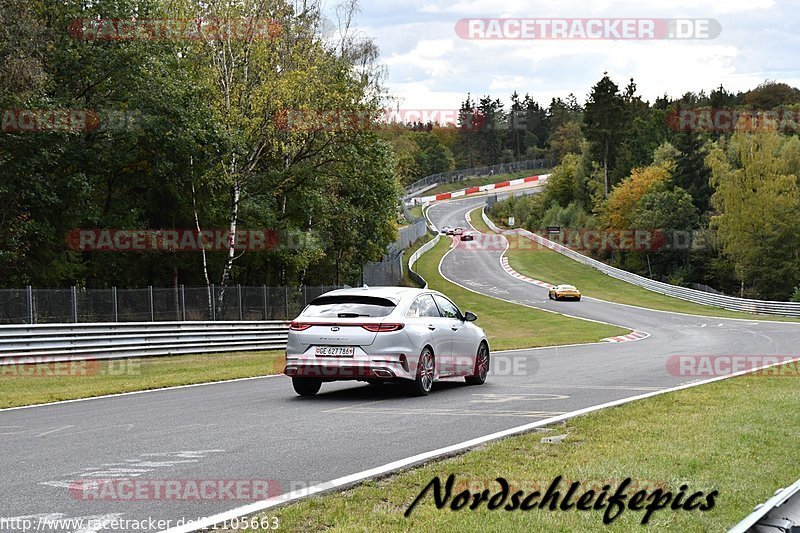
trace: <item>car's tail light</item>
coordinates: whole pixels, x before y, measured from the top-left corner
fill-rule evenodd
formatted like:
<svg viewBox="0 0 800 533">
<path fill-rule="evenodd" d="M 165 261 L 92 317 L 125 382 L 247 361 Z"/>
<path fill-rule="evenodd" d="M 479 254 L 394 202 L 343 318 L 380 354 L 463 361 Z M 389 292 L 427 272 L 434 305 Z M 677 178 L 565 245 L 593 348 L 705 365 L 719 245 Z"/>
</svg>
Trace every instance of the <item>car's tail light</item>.
<svg viewBox="0 0 800 533">
<path fill-rule="evenodd" d="M 291 322 L 289 329 L 295 331 L 302 331 L 307 329 L 311 327 L 313 325 L 309 323 L 293 322 Z"/>
<path fill-rule="evenodd" d="M 403 329 L 404 325 L 397 323 L 385 323 L 381 324 L 362 324 L 362 327 L 368 331 L 373 332 L 388 332 L 397 331 Z"/>
</svg>

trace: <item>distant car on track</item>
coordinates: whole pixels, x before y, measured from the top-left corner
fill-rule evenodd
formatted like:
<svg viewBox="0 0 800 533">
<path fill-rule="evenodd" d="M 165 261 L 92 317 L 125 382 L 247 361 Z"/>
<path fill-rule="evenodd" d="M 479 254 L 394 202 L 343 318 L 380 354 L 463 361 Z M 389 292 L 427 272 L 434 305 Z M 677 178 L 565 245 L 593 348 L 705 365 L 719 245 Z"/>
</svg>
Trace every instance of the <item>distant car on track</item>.
<svg viewBox="0 0 800 533">
<path fill-rule="evenodd" d="M 473 241 L 475 236 L 474 237 L 474 233 L 470 232 L 463 232 L 460 237 L 460 241 Z"/>
<path fill-rule="evenodd" d="M 559 300 L 563 298 L 570 298 L 575 300 L 580 301 L 581 297 L 580 291 L 575 287 L 571 285 L 562 284 L 554 287 L 549 291 L 549 298 L 555 300 Z"/>
<path fill-rule="evenodd" d="M 473 323 L 478 317 L 470 312 L 462 313 L 454 303 L 438 291 L 401 287 L 365 287 L 331 291 L 314 299 L 289 326 L 284 374 L 291 376 L 294 389 L 300 396 L 313 396 L 319 391 L 323 382 L 342 380 L 356 380 L 377 384 L 387 381 L 399 381 L 407 383 L 416 395 L 428 395 L 433 383 L 441 378 L 464 377 L 468 384 L 483 384 L 486 379 L 491 358 L 485 332 Z"/>
<path fill-rule="evenodd" d="M 453 229 L 454 228 L 447 226 L 445 226 L 441 228 L 440 233 L 443 234 L 448 235 L 452 235 Z"/>
<path fill-rule="evenodd" d="M 464 228 L 459 227 L 455 228 L 453 235 L 462 235 L 464 232 Z"/>
</svg>

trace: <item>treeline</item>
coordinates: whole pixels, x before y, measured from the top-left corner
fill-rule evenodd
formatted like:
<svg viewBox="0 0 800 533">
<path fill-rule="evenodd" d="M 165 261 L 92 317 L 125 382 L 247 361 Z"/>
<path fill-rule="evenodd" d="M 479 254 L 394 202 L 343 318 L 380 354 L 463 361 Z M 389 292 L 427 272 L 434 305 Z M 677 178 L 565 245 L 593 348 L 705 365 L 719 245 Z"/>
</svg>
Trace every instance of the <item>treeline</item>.
<svg viewBox="0 0 800 533">
<path fill-rule="evenodd" d="M 389 143 L 374 129 L 295 128 L 284 121 L 288 110 L 336 109 L 343 113 L 379 114 L 384 91 L 376 46 L 352 28 L 353 1 L 342 5 L 338 30 L 331 35 L 316 3 L 279 0 L 84 0 L 73 2 L 3 0 L 0 9 L 0 108 L 4 112 L 0 143 L 0 281 L 4 287 L 39 286 L 129 287 L 242 283 L 251 285 L 359 283 L 363 262 L 379 258 L 396 236 L 397 162 Z M 75 244 L 75 230 L 96 228 L 135 229 L 175 229 L 233 234 L 266 229 L 278 236 L 266 252 L 241 249 L 235 241 L 216 243 L 214 251 L 105 252 L 85 251 Z M 198 32 L 197 18 L 206 20 Z"/>
<path fill-rule="evenodd" d="M 572 93 L 566 99 L 554 98 L 546 108 L 526 94 L 523 98 L 516 92 L 511 95 L 511 104 L 507 109 L 500 99 L 485 96 L 475 101 L 469 94 L 458 110 L 452 112 L 456 122 L 409 122 L 388 127 L 383 135 L 391 143 L 398 160 L 398 174 L 404 186 L 426 176 L 457 169 L 465 169 L 525 160 L 543 159 L 558 160 L 567 152 L 580 149 L 574 129 L 580 130 L 581 107 Z"/>
<path fill-rule="evenodd" d="M 710 92 L 688 93 L 679 98 L 660 97 L 652 104 L 639 96 L 633 79 L 623 90 L 606 75 L 590 91 L 585 105 L 552 130 L 543 147 L 561 158 L 542 194 L 497 203 L 493 213 L 498 217 L 514 216 L 517 224 L 538 232 L 551 225 L 608 236 L 626 230 L 644 232 L 659 241 L 657 246 L 597 246 L 582 250 L 627 270 L 678 285 L 705 284 L 732 295 L 779 300 L 800 299 L 800 140 L 797 136 L 800 90 L 782 83 L 767 82 L 750 91 L 734 94 L 721 87 Z"/>
</svg>

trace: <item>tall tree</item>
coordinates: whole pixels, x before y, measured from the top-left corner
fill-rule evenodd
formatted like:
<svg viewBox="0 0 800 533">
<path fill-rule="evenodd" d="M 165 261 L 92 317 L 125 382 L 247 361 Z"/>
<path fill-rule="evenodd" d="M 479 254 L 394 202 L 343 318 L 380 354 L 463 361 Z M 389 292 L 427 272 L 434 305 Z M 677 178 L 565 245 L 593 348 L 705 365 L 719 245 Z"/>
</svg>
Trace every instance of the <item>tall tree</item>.
<svg viewBox="0 0 800 533">
<path fill-rule="evenodd" d="M 605 73 L 602 79 L 592 88 L 585 106 L 584 117 L 584 134 L 591 144 L 593 154 L 602 164 L 604 180 L 604 193 L 607 197 L 610 191 L 609 174 L 609 168 L 614 164 L 618 149 L 618 144 L 623 132 L 623 128 L 626 120 L 625 103 L 617 85 Z"/>
<path fill-rule="evenodd" d="M 717 229 L 724 253 L 732 261 L 741 284 L 740 294 L 769 299 L 788 299 L 800 279 L 800 188 L 797 183 L 800 172 L 800 140 L 796 137 L 785 137 L 775 132 L 736 132 L 728 142 L 721 142 L 707 157 L 712 173 L 711 181 L 716 190 L 711 201 L 718 213 L 711 221 Z"/>
<path fill-rule="evenodd" d="M 675 185 L 684 189 L 691 195 L 695 207 L 701 212 L 707 211 L 710 207 L 711 196 L 713 191 L 709 182 L 711 172 L 706 163 L 707 151 L 699 133 L 691 131 L 678 133 L 676 141 L 676 147 L 679 152 L 673 177 Z"/>
</svg>

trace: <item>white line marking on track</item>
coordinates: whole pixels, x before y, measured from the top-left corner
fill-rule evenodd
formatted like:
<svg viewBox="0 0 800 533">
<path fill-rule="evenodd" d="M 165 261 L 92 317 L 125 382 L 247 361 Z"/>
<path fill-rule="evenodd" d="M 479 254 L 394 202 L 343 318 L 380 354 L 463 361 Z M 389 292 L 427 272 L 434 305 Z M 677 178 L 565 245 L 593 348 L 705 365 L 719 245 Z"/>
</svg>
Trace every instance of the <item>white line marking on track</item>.
<svg viewBox="0 0 800 533">
<path fill-rule="evenodd" d="M 41 437 L 67 429 L 74 427 L 74 425 L 68 425 L 63 427 L 44 432 L 37 435 L 37 437 Z"/>
<path fill-rule="evenodd" d="M 644 391 L 656 391 L 661 389 L 657 387 L 643 386 L 627 386 L 621 385 L 615 386 L 611 385 L 607 386 L 583 385 L 567 384 L 529 384 L 507 385 L 501 385 L 493 384 L 493 386 L 497 386 L 513 388 L 519 387 L 528 388 L 566 388 L 581 389 L 604 390 L 621 390 Z"/>
<path fill-rule="evenodd" d="M 469 399 L 470 403 L 484 403 L 488 404 L 505 403 L 515 401 L 542 401 L 568 399 L 568 395 L 533 393 L 518 393 L 504 394 L 488 393 L 486 394 L 470 394 L 477 399 Z"/>
<path fill-rule="evenodd" d="M 358 408 L 376 404 L 386 400 L 377 400 L 373 401 L 355 404 L 326 410 L 323 411 L 323 413 L 331 413 L 346 410 L 352 408 Z"/>
<path fill-rule="evenodd" d="M 417 417 L 421 415 L 428 416 L 475 416 L 514 417 L 532 417 L 545 418 L 563 414 L 563 412 L 551 411 L 499 410 L 488 410 L 484 408 L 469 409 L 453 408 L 376 408 L 364 407 L 362 408 L 354 408 L 340 412 L 348 414 L 370 414 L 393 415 L 409 415 Z"/>
</svg>

